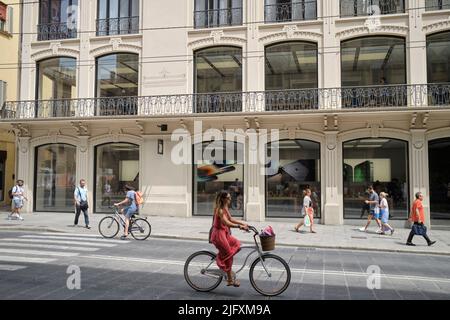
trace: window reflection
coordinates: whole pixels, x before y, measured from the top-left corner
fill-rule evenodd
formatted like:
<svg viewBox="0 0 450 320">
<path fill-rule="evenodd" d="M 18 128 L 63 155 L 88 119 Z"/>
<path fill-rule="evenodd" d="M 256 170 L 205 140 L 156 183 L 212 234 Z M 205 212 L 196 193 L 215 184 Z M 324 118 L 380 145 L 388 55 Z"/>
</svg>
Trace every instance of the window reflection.
<svg viewBox="0 0 450 320">
<path fill-rule="evenodd" d="M 53 144 L 42 146 L 36 148 L 36 167 L 35 190 L 35 211 L 66 212 L 73 212 L 73 196 L 76 183 L 76 147 L 64 144 Z"/>
</svg>

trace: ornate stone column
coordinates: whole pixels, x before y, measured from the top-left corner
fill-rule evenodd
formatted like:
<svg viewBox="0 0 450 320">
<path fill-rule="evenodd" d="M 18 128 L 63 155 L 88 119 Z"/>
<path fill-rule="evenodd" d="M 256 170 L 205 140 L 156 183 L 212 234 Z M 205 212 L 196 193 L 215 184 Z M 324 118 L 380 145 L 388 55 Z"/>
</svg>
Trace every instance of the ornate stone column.
<svg viewBox="0 0 450 320">
<path fill-rule="evenodd" d="M 34 167 L 32 161 L 32 154 L 30 148 L 30 143 L 31 137 L 25 136 L 27 137 L 18 137 L 17 140 L 18 151 L 17 160 L 17 171 L 16 180 L 20 179 L 24 180 L 24 188 L 25 196 L 29 199 L 24 204 L 23 212 L 30 213 L 33 209 L 33 170 L 29 170 Z"/>
<path fill-rule="evenodd" d="M 321 169 L 325 174 L 325 180 L 323 184 L 322 190 L 325 197 L 323 215 L 323 223 L 327 225 L 343 225 L 343 208 L 339 205 L 342 199 L 342 195 L 340 173 L 342 172 L 341 147 L 337 140 L 338 131 L 325 131 L 325 147 L 322 148 L 324 157 L 323 164 Z"/>
</svg>

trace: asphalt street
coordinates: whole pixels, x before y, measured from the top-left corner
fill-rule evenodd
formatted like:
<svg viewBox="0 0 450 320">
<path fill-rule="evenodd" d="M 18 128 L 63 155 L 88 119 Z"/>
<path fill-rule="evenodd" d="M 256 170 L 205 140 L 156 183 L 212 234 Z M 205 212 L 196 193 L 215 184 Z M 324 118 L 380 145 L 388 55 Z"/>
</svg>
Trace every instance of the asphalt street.
<svg viewBox="0 0 450 320">
<path fill-rule="evenodd" d="M 184 300 L 208 300 L 212 299 L 249 300 L 267 299 L 256 292 L 249 282 L 247 268 L 239 276 L 241 288 L 227 287 L 224 283 L 211 293 L 199 293 L 190 288 L 184 279 L 183 272 L 184 263 L 191 253 L 202 249 L 215 250 L 212 246 L 204 241 L 157 239 L 150 238 L 142 243 L 134 240 L 105 239 L 94 235 L 78 234 L 75 228 L 73 234 L 34 232 L 0 232 L 0 299 L 42 299 L 46 300 L 81 299 Z M 273 299 L 294 300 L 303 299 L 352 299 L 387 300 L 415 299 L 420 300 L 450 299 L 450 256 L 415 254 L 286 247 L 277 247 L 275 252 L 289 262 L 292 274 L 291 284 L 284 294 Z M 368 288 L 368 268 L 372 266 L 380 267 L 381 274 L 378 288 Z M 74 268 L 80 271 L 79 289 L 67 287 Z M 235 259 L 235 265 L 242 265 L 246 250 L 242 250 Z"/>
</svg>

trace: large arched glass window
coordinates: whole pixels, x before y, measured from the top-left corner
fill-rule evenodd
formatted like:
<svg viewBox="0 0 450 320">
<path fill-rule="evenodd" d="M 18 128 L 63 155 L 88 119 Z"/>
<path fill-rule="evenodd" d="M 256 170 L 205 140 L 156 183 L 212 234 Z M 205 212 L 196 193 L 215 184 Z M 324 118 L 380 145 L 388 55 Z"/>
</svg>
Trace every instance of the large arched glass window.
<svg viewBox="0 0 450 320">
<path fill-rule="evenodd" d="M 450 171 L 448 155 L 450 154 L 450 138 L 435 140 L 429 142 L 429 166 L 430 204 L 431 218 L 436 220 L 441 219 L 450 219 Z"/>
<path fill-rule="evenodd" d="M 228 141 L 214 141 L 212 142 L 205 142 L 194 145 L 193 150 L 194 163 L 193 176 L 193 215 L 213 215 L 215 206 L 214 202 L 216 196 L 220 191 L 225 190 L 229 192 L 232 198 L 230 209 L 231 215 L 243 217 L 244 211 L 244 144 Z"/>
<path fill-rule="evenodd" d="M 139 168 L 140 154 L 138 145 L 126 143 L 112 143 L 108 144 L 100 145 L 95 148 L 95 212 L 109 212 L 109 206 L 121 201 L 125 198 L 124 186 L 129 185 L 139 190 Z"/>
<path fill-rule="evenodd" d="M 344 197 L 344 218 L 349 219 L 362 219 L 367 218 L 367 213 L 364 209 L 364 201 L 368 199 L 367 189 L 371 184 L 377 193 L 384 192 L 389 194 L 388 200 L 391 218 L 396 219 L 406 219 L 408 216 L 408 196 L 409 192 L 408 183 L 408 146 L 406 141 L 385 138 L 366 138 L 345 142 L 343 145 L 343 177 L 344 187 L 343 191 Z"/>
<path fill-rule="evenodd" d="M 73 99 L 77 97 L 77 63 L 75 58 L 62 57 L 43 60 L 37 63 L 38 75 L 37 96 L 37 100 L 44 100 L 44 102 L 40 103 L 36 109 L 36 112 L 39 117 L 60 116 L 71 116 L 74 111 L 67 99 Z M 53 101 L 55 100 L 63 100 L 61 101 Z"/>
<path fill-rule="evenodd" d="M 242 105 L 242 88 L 242 49 L 235 47 L 212 47 L 199 50 L 194 53 L 194 71 L 195 75 L 194 92 L 197 94 L 196 99 L 196 112 L 225 112 L 242 111 Z"/>
<path fill-rule="evenodd" d="M 125 34 L 132 34 L 139 33 L 139 0 L 98 0 L 97 36 Z"/>
<path fill-rule="evenodd" d="M 289 42 L 272 45 L 265 48 L 265 78 L 266 100 L 266 110 L 271 111 L 275 110 L 310 109 L 318 107 L 317 86 L 318 88 L 318 71 L 317 44 L 305 42 Z M 274 90 L 278 92 L 266 92 Z M 307 90 L 297 90 L 299 89 L 309 89 Z"/>
<path fill-rule="evenodd" d="M 35 192 L 34 205 L 35 211 L 54 212 L 73 212 L 74 204 L 73 200 L 76 183 L 76 147 L 71 145 L 63 144 L 51 144 L 37 147 L 35 154 Z"/>
<path fill-rule="evenodd" d="M 273 156 L 274 152 L 271 148 L 278 148 L 279 159 L 270 160 L 270 172 L 266 177 L 266 217 L 286 217 L 290 218 L 299 217 L 302 208 L 303 198 L 303 191 L 308 188 L 312 191 L 312 200 L 316 218 L 321 218 L 321 183 L 320 144 L 315 142 L 304 140 L 286 140 L 280 141 L 276 144 L 268 144 L 268 155 Z"/>
<path fill-rule="evenodd" d="M 401 106 L 406 105 L 408 91 L 406 85 L 406 50 L 404 38 L 375 36 L 366 37 L 348 40 L 341 43 L 341 65 L 342 93 L 342 101 L 343 107 L 395 106 Z"/>
<path fill-rule="evenodd" d="M 139 57 L 137 54 L 125 53 L 118 53 L 104 56 L 97 58 L 97 76 L 96 80 L 97 98 L 103 98 L 98 100 L 99 107 L 97 113 L 102 116 L 115 115 L 132 115 L 137 113 L 136 97 L 138 96 L 139 70 Z M 125 98 L 113 98 L 115 97 L 127 97 Z"/>
<path fill-rule="evenodd" d="M 444 32 L 435 34 L 427 36 L 427 56 L 428 78 L 428 83 L 450 83 L 450 31 Z"/>
</svg>

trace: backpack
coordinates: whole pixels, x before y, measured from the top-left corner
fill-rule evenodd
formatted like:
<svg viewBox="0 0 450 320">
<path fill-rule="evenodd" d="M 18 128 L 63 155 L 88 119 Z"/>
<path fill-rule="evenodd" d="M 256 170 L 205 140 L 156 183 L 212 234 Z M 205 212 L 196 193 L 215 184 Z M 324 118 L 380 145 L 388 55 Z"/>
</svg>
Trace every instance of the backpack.
<svg viewBox="0 0 450 320">
<path fill-rule="evenodd" d="M 138 206 L 141 206 L 144 202 L 143 196 L 142 192 L 138 191 L 135 191 L 135 201 Z"/>
<path fill-rule="evenodd" d="M 13 199 L 14 195 L 13 197 L 13 191 L 12 190 L 14 189 L 10 189 L 8 192 L 9 199 Z"/>
</svg>

